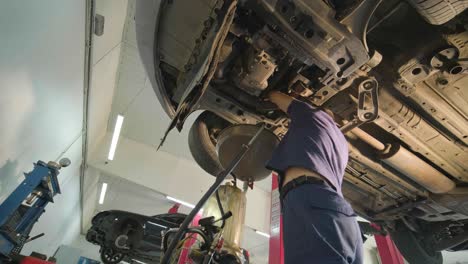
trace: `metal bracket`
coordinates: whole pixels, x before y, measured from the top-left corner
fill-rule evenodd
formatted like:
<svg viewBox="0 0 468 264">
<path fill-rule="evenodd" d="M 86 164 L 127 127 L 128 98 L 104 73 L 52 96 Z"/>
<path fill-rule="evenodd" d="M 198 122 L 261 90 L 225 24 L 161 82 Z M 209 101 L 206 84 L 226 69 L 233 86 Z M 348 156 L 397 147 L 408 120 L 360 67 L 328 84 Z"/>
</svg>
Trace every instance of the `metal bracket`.
<svg viewBox="0 0 468 264">
<path fill-rule="evenodd" d="M 370 122 L 374 120 L 378 117 L 378 85 L 377 81 L 373 78 L 369 78 L 364 80 L 360 83 L 358 88 L 357 111 L 357 116 L 352 120 L 343 126 L 341 128 L 341 132 L 345 133 L 360 125 L 364 123 Z"/>
<path fill-rule="evenodd" d="M 94 19 L 94 34 L 97 36 L 101 36 L 104 34 L 105 18 L 104 16 L 99 14 L 95 14 Z"/>
<path fill-rule="evenodd" d="M 454 75 L 466 72 L 468 64 L 465 59 L 460 59 L 460 54 L 459 50 L 455 47 L 448 47 L 437 52 L 431 59 L 430 64 L 433 68 L 449 73 L 450 75 Z"/>
<path fill-rule="evenodd" d="M 376 119 L 378 115 L 378 99 L 377 90 L 378 84 L 375 79 L 368 79 L 360 83 L 359 87 L 358 106 L 357 115 L 359 120 L 363 122 L 368 122 L 372 121 Z"/>
</svg>

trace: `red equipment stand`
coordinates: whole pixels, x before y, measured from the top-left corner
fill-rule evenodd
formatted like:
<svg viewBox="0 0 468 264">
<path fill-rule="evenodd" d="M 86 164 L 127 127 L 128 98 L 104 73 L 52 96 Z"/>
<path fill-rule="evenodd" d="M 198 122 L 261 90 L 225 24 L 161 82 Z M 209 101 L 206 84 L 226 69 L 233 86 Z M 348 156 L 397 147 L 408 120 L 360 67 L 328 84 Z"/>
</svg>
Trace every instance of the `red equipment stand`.
<svg viewBox="0 0 468 264">
<path fill-rule="evenodd" d="M 195 235 L 195 237 L 190 238 L 185 241 L 179 259 L 178 264 L 186 264 L 193 263 L 191 259 L 189 257 L 190 249 L 197 240 Z M 198 226 L 198 222 L 201 218 L 201 213 L 198 213 L 195 217 L 192 222 L 192 226 Z"/>
<path fill-rule="evenodd" d="M 284 264 L 284 251 L 283 247 L 282 226 L 283 225 L 282 220 L 281 212 L 280 199 L 278 189 L 278 177 L 274 172 L 272 175 L 272 181 L 271 204 L 271 219 L 270 230 L 269 253 L 269 264 Z"/>
<path fill-rule="evenodd" d="M 21 262 L 18 263 L 22 264 L 56 264 L 53 262 L 51 262 L 39 259 L 32 257 L 26 257 L 22 259 Z"/>
<path fill-rule="evenodd" d="M 175 203 L 168 211 L 168 213 L 173 214 L 179 213 L 178 212 L 178 210 L 181 204 L 179 203 Z"/>
<path fill-rule="evenodd" d="M 192 262 L 189 257 L 190 249 L 192 245 L 196 242 L 196 237 L 192 237 L 194 238 L 187 239 L 184 243 L 178 262 L 178 264 L 185 264 L 192 263 Z M 178 213 L 178 208 L 179 210 L 180 205 L 179 203 L 175 203 L 168 211 L 168 213 L 172 213 L 173 214 Z M 199 212 L 195 217 L 193 221 L 192 222 L 192 226 L 197 226 L 199 221 L 203 215 Z"/>
<path fill-rule="evenodd" d="M 392 240 L 391 239 L 389 235 L 385 236 L 375 234 L 374 237 L 376 241 L 377 247 L 381 261 L 382 264 L 404 264 L 404 260 L 403 257 Z M 378 225 L 371 223 L 371 226 L 379 230 L 381 229 Z"/>
</svg>

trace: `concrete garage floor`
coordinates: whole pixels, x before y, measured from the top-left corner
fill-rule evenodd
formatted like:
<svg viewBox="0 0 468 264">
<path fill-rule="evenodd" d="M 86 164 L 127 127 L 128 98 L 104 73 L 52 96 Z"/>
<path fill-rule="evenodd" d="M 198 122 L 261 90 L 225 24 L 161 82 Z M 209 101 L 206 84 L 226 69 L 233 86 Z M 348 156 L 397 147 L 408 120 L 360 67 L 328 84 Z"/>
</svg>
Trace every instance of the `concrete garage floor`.
<svg viewBox="0 0 468 264">
<path fill-rule="evenodd" d="M 100 211 L 112 209 L 126 210 L 147 215 L 165 213 L 174 204 L 164 197 L 169 195 L 194 204 L 213 179 L 194 163 L 187 146 L 187 130 L 171 133 L 161 152 L 155 152 L 155 148 L 169 122 L 150 86 L 136 49 L 134 15 L 135 0 L 96 0 L 96 13 L 105 16 L 104 36 L 95 36 L 92 51 L 92 76 L 89 96 L 88 143 L 87 152 L 82 152 L 84 68 L 83 64 L 85 53 L 85 1 L 69 1 L 49 0 L 38 3 L 27 1 L 14 1 L 2 2 L 0 9 L 0 85 L 2 92 L 0 99 L 0 123 L 4 125 L 0 131 L 0 203 L 11 192 L 22 179 L 22 172 L 31 170 L 33 162 L 39 159 L 47 161 L 66 156 L 72 160 L 72 166 L 64 170 L 60 176 L 62 193 L 49 207 L 34 229 L 33 234 L 44 232 L 45 237 L 27 244 L 22 253 L 28 254 L 34 250 L 51 256 L 58 251 L 63 256 L 73 257 L 84 256 L 99 260 L 98 248 L 85 241 L 83 235 L 89 227 L 91 217 Z M 268 238 L 257 234 L 255 229 L 268 234 L 270 227 L 271 178 L 255 184 L 254 190 L 248 192 L 247 213 L 244 230 L 243 246 L 250 251 L 253 263 L 268 263 Z M 110 139 L 118 113 L 125 116 L 118 148 L 113 161 L 107 161 Z M 468 252 L 456 253 L 444 252 L 445 264 L 468 263 Z M 370 238 L 366 244 L 366 263 L 379 263 L 374 239 Z M 108 183 L 108 189 L 103 204 L 98 204 L 102 183 Z M 83 154 L 87 155 L 86 170 L 81 180 L 80 168 L 82 164 Z M 194 113 L 186 124 L 187 129 L 196 117 Z M 182 212 L 187 212 L 189 208 L 181 207 Z"/>
</svg>

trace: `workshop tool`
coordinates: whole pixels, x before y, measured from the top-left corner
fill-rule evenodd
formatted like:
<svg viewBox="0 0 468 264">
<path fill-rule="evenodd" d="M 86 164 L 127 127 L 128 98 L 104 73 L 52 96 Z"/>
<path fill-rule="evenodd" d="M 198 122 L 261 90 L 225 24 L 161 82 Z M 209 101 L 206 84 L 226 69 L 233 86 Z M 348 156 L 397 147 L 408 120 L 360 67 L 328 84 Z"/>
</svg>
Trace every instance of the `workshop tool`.
<svg viewBox="0 0 468 264">
<path fill-rule="evenodd" d="M 29 173 L 25 173 L 25 178 L 22 182 L 4 201 L 0 206 L 0 263 L 3 260 L 11 260 L 10 256 L 18 255 L 26 242 L 31 241 L 29 235 L 34 225 L 45 211 L 45 208 L 49 202 L 53 202 L 53 197 L 60 192 L 59 183 L 57 177 L 61 168 L 69 166 L 71 162 L 68 158 L 63 158 L 57 163 L 53 161 L 47 163 L 40 161 L 34 164 L 34 169 Z"/>
<path fill-rule="evenodd" d="M 161 261 L 162 264 L 169 264 L 174 250 L 179 242 L 186 233 L 187 229 L 189 225 L 192 221 L 195 216 L 200 210 L 209 198 L 215 193 L 226 178 L 235 169 L 257 139 L 261 133 L 265 130 L 265 125 L 261 123 L 261 126 L 256 133 L 250 140 L 247 144 L 242 144 L 242 148 L 232 161 L 229 164 L 224 171 L 219 174 L 213 184 L 198 202 L 180 226 L 178 232 L 174 236 L 170 244 L 165 252 Z"/>
</svg>

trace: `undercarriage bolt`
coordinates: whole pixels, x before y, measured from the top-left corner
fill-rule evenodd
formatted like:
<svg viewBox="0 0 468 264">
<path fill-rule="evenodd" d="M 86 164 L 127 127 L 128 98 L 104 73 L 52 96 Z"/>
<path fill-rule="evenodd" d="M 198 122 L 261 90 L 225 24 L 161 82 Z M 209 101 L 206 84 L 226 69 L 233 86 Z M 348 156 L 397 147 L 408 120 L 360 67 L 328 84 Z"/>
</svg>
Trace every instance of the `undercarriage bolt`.
<svg viewBox="0 0 468 264">
<path fill-rule="evenodd" d="M 364 88 L 367 89 L 371 89 L 373 87 L 373 83 L 370 81 L 366 81 L 363 85 Z"/>
<path fill-rule="evenodd" d="M 439 78 L 441 79 L 437 79 L 437 83 L 440 85 L 444 86 L 448 84 L 448 80 L 443 78 Z"/>
</svg>

